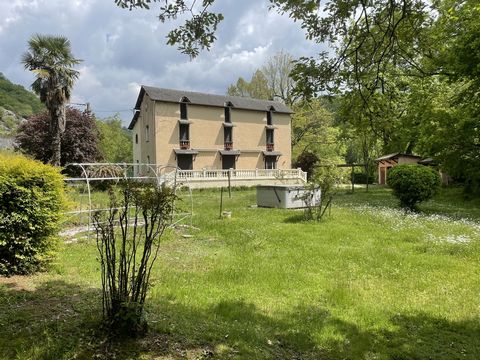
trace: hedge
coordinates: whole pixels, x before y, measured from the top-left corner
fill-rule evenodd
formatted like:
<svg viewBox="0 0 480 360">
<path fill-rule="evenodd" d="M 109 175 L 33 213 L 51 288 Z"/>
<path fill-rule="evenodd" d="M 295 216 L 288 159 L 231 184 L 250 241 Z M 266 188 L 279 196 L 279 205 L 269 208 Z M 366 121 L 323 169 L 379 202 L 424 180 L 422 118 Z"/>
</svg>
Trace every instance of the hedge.
<svg viewBox="0 0 480 360">
<path fill-rule="evenodd" d="M 64 199 L 64 188 L 63 177 L 60 173 L 59 169 L 19 155 L 0 153 L 0 275 L 26 274 L 44 269 L 55 253 L 55 248 Z"/>
<path fill-rule="evenodd" d="M 431 168 L 430 167 L 416 164 L 402 164 L 393 168 L 388 171 L 387 183 L 393 190 L 394 195 L 399 199 L 402 206 L 412 210 L 415 210 L 417 204 L 433 197 L 438 189 L 441 181 L 438 172 Z"/>
</svg>

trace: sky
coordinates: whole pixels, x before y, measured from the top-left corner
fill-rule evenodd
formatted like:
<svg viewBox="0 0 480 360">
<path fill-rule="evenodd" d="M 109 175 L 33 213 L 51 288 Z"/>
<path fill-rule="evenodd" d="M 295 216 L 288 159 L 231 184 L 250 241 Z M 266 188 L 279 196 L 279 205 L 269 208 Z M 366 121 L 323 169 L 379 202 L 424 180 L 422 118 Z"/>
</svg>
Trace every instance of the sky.
<svg viewBox="0 0 480 360">
<path fill-rule="evenodd" d="M 26 51 L 28 39 L 34 34 L 62 35 L 70 39 L 74 56 L 83 60 L 76 68 L 81 73 L 73 88 L 72 103 L 89 103 L 97 117 L 104 118 L 118 113 L 126 125 L 131 120 L 133 108 L 141 85 L 145 85 L 218 94 L 225 94 L 228 87 L 240 77 L 248 78 L 273 55 L 282 50 L 296 57 L 313 56 L 323 50 L 319 45 L 306 39 L 300 25 L 284 15 L 268 9 L 269 0 L 218 0 L 212 9 L 224 14 L 225 20 L 220 24 L 217 34 L 217 40 L 210 51 L 204 51 L 196 58 L 192 60 L 174 47 L 165 44 L 168 31 L 180 23 L 181 18 L 174 22 L 162 23 L 158 20 L 159 4 L 153 4 L 149 10 L 130 10 L 117 8 L 113 0 L 0 0 L 0 71 L 11 81 L 29 88 L 35 77 L 19 63 L 22 53 Z"/>
</svg>

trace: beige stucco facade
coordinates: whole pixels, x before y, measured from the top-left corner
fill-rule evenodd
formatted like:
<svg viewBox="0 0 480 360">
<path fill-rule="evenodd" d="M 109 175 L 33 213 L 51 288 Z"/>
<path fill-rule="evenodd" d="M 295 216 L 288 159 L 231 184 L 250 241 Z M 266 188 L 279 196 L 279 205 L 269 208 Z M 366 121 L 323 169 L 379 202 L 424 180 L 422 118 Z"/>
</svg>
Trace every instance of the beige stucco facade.
<svg viewBox="0 0 480 360">
<path fill-rule="evenodd" d="M 188 152 L 192 153 L 192 170 L 215 169 L 223 169 L 222 156 L 235 156 L 235 169 L 262 169 L 266 168 L 265 155 L 269 155 L 267 148 L 267 111 L 263 111 L 230 107 L 230 120 L 232 125 L 233 155 L 225 155 L 224 129 L 225 125 L 225 107 L 193 104 L 187 103 L 189 142 Z M 178 165 L 178 158 L 182 151 L 180 144 L 180 103 L 152 100 L 146 93 L 141 100 L 138 114 L 133 126 L 133 154 L 135 163 L 149 163 L 159 165 Z M 291 116 L 287 113 L 279 113 L 272 111 L 272 123 L 269 129 L 273 129 L 274 143 L 274 148 L 270 156 L 275 156 L 277 169 L 291 169 Z"/>
</svg>

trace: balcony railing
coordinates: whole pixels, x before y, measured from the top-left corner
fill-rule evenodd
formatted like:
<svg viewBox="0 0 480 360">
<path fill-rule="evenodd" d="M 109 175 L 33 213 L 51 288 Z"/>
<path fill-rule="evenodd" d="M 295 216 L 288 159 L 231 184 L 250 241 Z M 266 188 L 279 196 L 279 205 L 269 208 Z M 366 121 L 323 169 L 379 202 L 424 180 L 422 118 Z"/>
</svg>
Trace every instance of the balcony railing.
<svg viewBox="0 0 480 360">
<path fill-rule="evenodd" d="M 274 151 L 274 144 L 272 143 L 267 143 L 266 146 L 266 150 L 269 151 Z"/>
<path fill-rule="evenodd" d="M 232 150 L 233 148 L 233 142 L 229 141 L 225 141 L 224 144 L 224 149 L 227 150 Z"/>
<path fill-rule="evenodd" d="M 188 140 L 180 140 L 180 149 L 190 149 L 190 141 Z"/>
<path fill-rule="evenodd" d="M 181 180 L 185 180 L 206 182 L 218 180 L 224 180 L 229 178 L 233 181 L 238 180 L 279 180 L 277 181 L 297 179 L 307 183 L 307 173 L 299 169 L 246 169 L 242 170 L 238 169 L 221 170 L 214 169 L 216 170 L 177 170 L 177 179 Z M 166 175 L 168 176 L 174 176 L 173 172 Z"/>
</svg>

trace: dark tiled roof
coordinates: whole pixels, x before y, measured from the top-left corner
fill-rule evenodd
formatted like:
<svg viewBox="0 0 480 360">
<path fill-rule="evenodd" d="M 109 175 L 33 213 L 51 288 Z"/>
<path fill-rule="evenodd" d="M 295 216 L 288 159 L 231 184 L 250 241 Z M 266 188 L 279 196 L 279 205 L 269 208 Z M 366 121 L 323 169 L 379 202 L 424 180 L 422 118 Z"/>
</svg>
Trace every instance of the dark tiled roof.
<svg viewBox="0 0 480 360">
<path fill-rule="evenodd" d="M 218 107 L 232 106 L 232 108 L 261 111 L 267 111 L 271 109 L 278 113 L 292 114 L 294 112 L 284 104 L 279 102 L 234 96 L 228 96 L 208 94 L 204 93 L 187 91 L 168 89 L 152 87 L 143 85 L 141 88 L 135 107 L 135 109 L 139 110 L 144 95 L 147 94 L 152 100 L 176 103 L 180 103 L 182 99 L 187 100 L 190 104 L 211 106 Z M 137 119 L 134 117 L 128 129 L 132 129 Z"/>
</svg>

